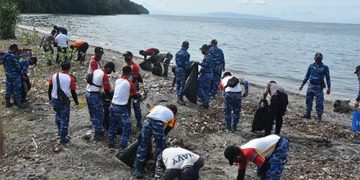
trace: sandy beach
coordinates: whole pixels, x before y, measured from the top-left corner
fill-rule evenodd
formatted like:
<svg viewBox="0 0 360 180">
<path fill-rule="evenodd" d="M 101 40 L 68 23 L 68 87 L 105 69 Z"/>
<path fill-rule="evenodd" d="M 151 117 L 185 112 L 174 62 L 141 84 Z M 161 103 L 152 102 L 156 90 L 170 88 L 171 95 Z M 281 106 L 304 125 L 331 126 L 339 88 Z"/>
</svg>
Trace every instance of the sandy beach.
<svg viewBox="0 0 360 180">
<path fill-rule="evenodd" d="M 30 76 L 33 86 L 28 95 L 29 106 L 24 110 L 19 110 L 15 108 L 6 109 L 3 100 L 5 89 L 5 77 L 2 66 L 0 69 L 1 95 L 0 118 L 4 122 L 6 154 L 0 161 L 0 179 L 134 179 L 131 174 L 133 170 L 115 158 L 116 150 L 108 149 L 106 142 L 99 142 L 83 139 L 84 135 L 91 133 L 92 128 L 84 94 L 86 85 L 85 77 L 87 65 L 81 66 L 75 61 L 71 70 L 77 80 L 77 91 L 80 103 L 78 107 L 71 106 L 69 133 L 71 141 L 67 149 L 58 153 L 52 151 L 58 141 L 54 117 L 55 113 L 48 102 L 47 91 L 47 77 L 58 70 L 54 66 L 48 67 L 43 59 L 43 52 L 37 47 L 40 40 L 25 46 L 17 40 L 0 40 L 0 50 L 5 50 L 11 43 L 18 43 L 21 48 L 32 48 L 39 61 L 39 66 L 30 68 Z M 326 100 L 323 121 L 319 124 L 314 116 L 312 120 L 305 120 L 298 117 L 305 111 L 305 97 L 295 93 L 289 93 L 289 105 L 285 116 L 281 134 L 289 139 L 291 145 L 288 159 L 282 179 L 360 179 L 360 156 L 360 146 L 352 143 L 353 139 L 359 137 L 351 129 L 351 114 L 341 114 L 333 112 L 332 102 Z M 206 109 L 186 101 L 186 106 L 178 106 L 177 126 L 167 137 L 168 146 L 181 145 L 203 156 L 205 160 L 205 165 L 201 170 L 200 175 L 201 179 L 217 180 L 222 179 L 236 179 L 237 171 L 236 166 L 230 166 L 222 153 L 226 146 L 234 144 L 239 145 L 263 134 L 251 133 L 251 124 L 263 91 L 263 86 L 253 84 L 249 86 L 250 95 L 242 100 L 241 120 L 235 133 L 227 133 L 223 131 L 223 98 L 219 95 L 210 102 L 210 108 Z M 141 71 L 145 81 L 141 86 L 141 93 L 147 92 L 147 98 L 141 103 L 143 116 L 149 108 L 159 104 L 176 103 L 176 92 L 170 90 L 172 77 L 165 78 L 152 75 L 151 72 Z M 119 75 L 120 68 L 124 61 L 121 53 L 105 49 L 102 64 L 112 60 L 116 65 L 117 73 L 110 76 L 113 83 Z M 145 179 L 152 179 L 154 162 L 148 162 Z M 134 141 L 139 133 L 135 127 L 135 119 L 132 113 L 133 133 L 130 142 Z M 252 163 L 246 171 L 247 177 L 251 179 L 255 172 L 255 167 Z M 91 46 L 88 51 L 87 59 L 88 61 L 95 48 Z M 17 32 L 18 38 L 25 32 L 30 32 L 18 28 Z M 137 58 L 138 64 L 143 59 Z"/>
</svg>

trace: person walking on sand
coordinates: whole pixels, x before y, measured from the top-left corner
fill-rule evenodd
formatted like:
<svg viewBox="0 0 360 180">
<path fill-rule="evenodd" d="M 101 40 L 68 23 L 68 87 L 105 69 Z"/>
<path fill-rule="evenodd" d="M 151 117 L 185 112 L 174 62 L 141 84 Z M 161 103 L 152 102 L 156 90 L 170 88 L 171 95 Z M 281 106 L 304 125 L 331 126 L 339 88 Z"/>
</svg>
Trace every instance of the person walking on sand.
<svg viewBox="0 0 360 180">
<path fill-rule="evenodd" d="M 142 177 L 142 172 L 145 162 L 148 150 L 147 147 L 153 136 L 156 144 L 155 148 L 156 146 L 155 160 L 166 147 L 165 135 L 174 127 L 176 119 L 177 109 L 176 105 L 171 104 L 166 106 L 159 105 L 154 107 L 146 117 L 145 121 L 140 134 L 139 140 L 139 144 L 136 155 L 134 176 L 138 178 Z M 166 126 L 166 128 L 163 127 Z"/>
<path fill-rule="evenodd" d="M 54 53 L 54 51 L 52 45 L 54 44 L 55 40 L 55 38 L 56 30 L 52 30 L 51 33 L 47 34 L 44 35 L 41 41 L 39 47 L 41 48 L 42 46 L 45 53 L 46 54 L 48 54 L 50 52 L 52 56 Z"/>
<path fill-rule="evenodd" d="M 200 49 L 202 53 L 204 56 L 203 62 L 198 64 L 201 66 L 200 75 L 198 79 L 198 91 L 197 93 L 202 102 L 202 106 L 205 108 L 207 108 L 209 107 L 209 103 L 211 88 L 211 81 L 213 77 L 213 63 L 211 54 L 209 54 L 209 46 L 205 44 L 200 48 Z"/>
<path fill-rule="evenodd" d="M 355 108 L 358 108 L 360 105 L 360 65 L 358 66 L 357 66 L 354 73 L 357 75 L 359 84 L 359 88 L 358 95 L 356 99 L 355 106 Z"/>
<path fill-rule="evenodd" d="M 326 94 L 330 94 L 331 90 L 331 87 L 330 74 L 328 66 L 327 66 L 322 63 L 323 57 L 324 56 L 320 53 L 316 53 L 314 58 L 315 62 L 309 66 L 305 77 L 299 89 L 300 91 L 304 88 L 303 87 L 307 82 L 309 79 L 309 83 L 306 95 L 306 112 L 302 117 L 301 115 L 302 118 L 311 119 L 311 114 L 313 102 L 314 97 L 316 97 L 316 104 L 317 118 L 318 122 L 321 122 L 324 109 L 324 104 L 323 106 L 324 98 L 324 94 L 323 90 L 326 86 L 324 81 L 324 77 L 326 79 L 327 89 Z"/>
<path fill-rule="evenodd" d="M 182 180 L 199 180 L 199 170 L 203 167 L 204 163 L 204 159 L 198 155 L 186 149 L 179 147 L 171 147 L 163 150 L 159 156 L 156 163 L 156 167 L 154 180 L 174 179 L 178 178 Z"/>
<path fill-rule="evenodd" d="M 185 84 L 186 79 L 185 78 L 186 74 L 186 70 L 189 69 L 192 63 L 192 61 L 190 61 L 190 55 L 187 50 L 188 50 L 189 46 L 189 42 L 187 41 L 183 41 L 181 48 L 176 54 L 175 58 L 176 64 L 176 83 L 177 99 L 177 103 L 181 105 L 185 105 L 185 103 L 183 99 L 183 92 Z"/>
<path fill-rule="evenodd" d="M 243 180 L 245 176 L 245 173 L 248 162 L 253 162 L 257 167 L 257 173 L 255 179 L 269 179 L 280 180 L 285 164 L 286 164 L 289 150 L 289 142 L 285 137 L 281 137 L 277 135 L 270 135 L 265 137 L 254 139 L 243 145 L 239 147 L 233 146 L 229 146 L 224 150 L 224 155 L 228 160 L 230 165 L 234 164 L 238 167 L 238 171 L 237 180 Z"/>
<path fill-rule="evenodd" d="M 74 50 L 78 52 L 77 55 L 77 59 L 75 59 L 81 63 L 79 64 L 83 64 L 85 60 L 86 54 L 87 49 L 89 48 L 89 44 L 86 42 L 82 40 L 78 40 L 80 41 L 74 41 L 70 46 L 70 48 L 73 52 Z"/>
<path fill-rule="evenodd" d="M 248 94 L 248 81 L 244 79 L 239 79 L 235 77 L 229 72 L 225 72 L 220 83 L 220 89 L 224 98 L 224 114 L 225 128 L 225 132 L 236 131 L 237 129 L 237 124 L 239 123 L 240 119 L 241 103 L 242 97 L 246 97 Z M 245 91 L 245 92 L 242 96 L 242 92 L 240 84 L 244 85 Z"/>
<path fill-rule="evenodd" d="M 76 92 L 76 85 L 75 78 L 68 73 L 71 67 L 70 62 L 62 62 L 61 65 L 61 71 L 52 75 L 51 79 L 49 80 L 49 84 L 48 95 L 51 102 L 56 113 L 55 120 L 58 130 L 58 134 L 60 137 L 60 145 L 66 145 L 69 141 L 68 137 L 67 139 L 70 114 L 70 103 L 69 96 L 73 98 L 76 105 L 80 105 L 79 104 Z"/>
<path fill-rule="evenodd" d="M 90 115 L 90 119 L 94 128 L 94 140 L 98 141 L 99 140 L 104 136 L 103 127 L 103 120 L 104 116 L 103 105 L 103 96 L 102 89 L 104 89 L 105 95 L 105 96 L 109 98 L 112 96 L 110 91 L 111 87 L 108 75 L 115 71 L 115 64 L 111 62 L 107 62 L 109 63 L 106 63 L 103 69 L 96 69 L 93 73 L 93 84 L 87 84 L 86 89 L 85 95 L 88 106 L 89 113 Z"/>
<path fill-rule="evenodd" d="M 125 60 L 125 63 L 124 67 L 127 66 L 131 68 L 132 70 L 132 72 L 130 76 L 128 76 L 129 80 L 134 83 L 135 88 L 136 92 L 139 92 L 140 90 L 140 83 L 143 83 L 142 78 L 140 74 L 140 68 L 138 64 L 136 63 L 135 62 L 133 55 L 130 51 L 126 51 L 123 55 Z M 135 116 L 137 122 L 137 126 L 140 131 L 142 127 L 142 117 L 140 100 L 136 99 L 129 99 L 128 107 L 129 113 L 130 116 L 131 114 L 131 106 L 133 106 L 133 108 Z"/>
<path fill-rule="evenodd" d="M 95 51 L 94 49 L 95 54 L 96 55 L 92 56 L 90 61 L 87 73 L 87 75 L 86 79 L 88 84 L 93 84 L 92 80 L 93 76 L 93 72 L 97 69 L 101 69 L 101 66 L 100 62 L 102 57 L 104 53 L 104 51 L 102 47 L 95 47 Z"/>
<path fill-rule="evenodd" d="M 219 83 L 221 79 L 221 75 L 224 70 L 225 72 L 225 61 L 223 52 L 217 45 L 217 40 L 215 39 L 213 39 L 210 44 L 211 44 L 211 47 L 209 51 L 213 59 L 213 76 L 211 84 L 212 84 L 211 93 L 211 98 L 214 98 L 219 88 Z"/>
<path fill-rule="evenodd" d="M 265 123 L 265 136 L 270 135 L 274 122 L 275 119 L 276 121 L 276 125 L 275 134 L 279 135 L 283 122 L 283 117 L 285 113 L 287 105 L 288 105 L 288 97 L 286 93 L 284 88 L 279 85 L 274 81 L 270 81 L 265 87 L 265 89 L 263 94 L 263 98 L 265 101 L 268 94 L 271 96 L 271 100 L 269 112 L 269 115 L 266 122 Z"/>
<path fill-rule="evenodd" d="M 6 103 L 5 105 L 7 109 L 8 108 L 12 107 L 14 105 L 9 101 L 11 100 L 11 96 L 14 95 L 16 104 L 18 108 L 24 108 L 25 106 L 22 102 L 22 83 L 23 75 L 20 62 L 16 55 L 19 51 L 17 44 L 13 44 L 9 46 L 9 51 L 4 55 L 3 59 L 4 71 L 5 69 L 6 85 L 5 97 Z"/>
<path fill-rule="evenodd" d="M 122 77 L 116 80 L 115 84 L 115 88 L 113 98 L 109 109 L 110 113 L 110 121 L 108 135 L 108 148 L 115 148 L 115 137 L 117 132 L 117 128 L 121 126 L 121 138 L 119 144 L 119 154 L 123 150 L 128 146 L 128 142 L 131 135 L 131 122 L 129 113 L 128 108 L 128 100 L 130 97 L 135 99 L 139 99 L 142 97 L 136 92 L 134 83 L 128 79 L 132 73 L 131 67 L 127 66 L 122 68 Z"/>
</svg>

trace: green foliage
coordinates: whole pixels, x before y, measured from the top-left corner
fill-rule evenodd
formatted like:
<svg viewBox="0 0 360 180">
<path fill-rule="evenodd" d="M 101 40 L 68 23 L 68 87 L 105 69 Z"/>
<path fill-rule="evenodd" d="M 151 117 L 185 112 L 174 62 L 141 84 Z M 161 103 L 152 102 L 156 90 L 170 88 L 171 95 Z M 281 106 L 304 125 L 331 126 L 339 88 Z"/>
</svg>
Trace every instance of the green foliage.
<svg viewBox="0 0 360 180">
<path fill-rule="evenodd" d="M 29 45 L 36 44 L 37 42 L 40 38 L 40 36 L 38 32 L 34 29 L 34 31 L 31 31 L 22 33 L 20 37 L 19 38 L 20 43 L 23 45 Z"/>
<path fill-rule="evenodd" d="M 15 33 L 16 23 L 18 19 L 19 12 L 18 11 L 18 0 L 0 0 L 0 38 L 5 39 L 13 38 L 15 37 Z"/>
<path fill-rule="evenodd" d="M 62 14 L 95 14 L 99 15 L 122 14 L 148 14 L 149 12 L 147 9 L 140 5 L 129 0 L 20 0 L 20 9 L 21 13 L 39 13 Z"/>
</svg>

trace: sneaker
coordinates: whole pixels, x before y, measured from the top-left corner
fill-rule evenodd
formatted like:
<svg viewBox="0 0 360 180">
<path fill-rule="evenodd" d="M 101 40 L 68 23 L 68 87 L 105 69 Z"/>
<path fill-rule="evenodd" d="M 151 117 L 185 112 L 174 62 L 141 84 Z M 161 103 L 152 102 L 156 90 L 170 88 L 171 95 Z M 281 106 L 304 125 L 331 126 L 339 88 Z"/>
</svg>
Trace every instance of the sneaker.
<svg viewBox="0 0 360 180">
<path fill-rule="evenodd" d="M 226 133 L 230 133 L 232 131 L 226 128 L 224 131 Z"/>
<path fill-rule="evenodd" d="M 307 119 L 311 119 L 311 116 L 306 114 L 303 115 L 299 117 L 302 118 Z"/>
<path fill-rule="evenodd" d="M 233 132 L 237 131 L 237 127 L 235 126 L 233 126 L 232 131 L 235 131 Z"/>
<path fill-rule="evenodd" d="M 210 99 L 215 99 L 215 96 L 210 96 Z"/>
</svg>

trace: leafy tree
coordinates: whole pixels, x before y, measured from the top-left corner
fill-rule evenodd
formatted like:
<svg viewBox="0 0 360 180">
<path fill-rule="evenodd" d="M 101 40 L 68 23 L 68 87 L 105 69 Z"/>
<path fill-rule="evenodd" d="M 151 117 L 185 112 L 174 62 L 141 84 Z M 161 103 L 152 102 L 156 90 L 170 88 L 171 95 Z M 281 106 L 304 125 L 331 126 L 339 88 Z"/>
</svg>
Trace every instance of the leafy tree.
<svg viewBox="0 0 360 180">
<path fill-rule="evenodd" d="M 124 14 L 148 14 L 149 12 L 147 9 L 140 5 L 129 0 L 20 0 L 20 9 L 21 13 L 40 13 L 63 14 L 94 14 L 101 15 Z"/>
<path fill-rule="evenodd" d="M 18 11 L 18 0 L 0 0 L 1 7 L 0 8 L 0 38 L 4 39 L 13 38 L 15 37 L 15 33 L 16 23 L 18 19 L 19 12 Z"/>
</svg>

